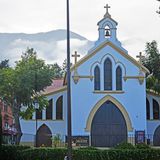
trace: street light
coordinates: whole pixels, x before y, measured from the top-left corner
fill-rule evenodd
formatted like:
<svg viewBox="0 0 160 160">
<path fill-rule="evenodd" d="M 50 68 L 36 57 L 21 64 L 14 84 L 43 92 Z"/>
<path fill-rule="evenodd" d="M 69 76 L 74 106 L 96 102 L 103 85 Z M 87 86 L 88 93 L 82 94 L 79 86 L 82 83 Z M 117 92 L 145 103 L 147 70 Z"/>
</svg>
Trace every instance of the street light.
<svg viewBox="0 0 160 160">
<path fill-rule="evenodd" d="M 35 141 L 35 147 L 37 147 L 37 126 L 38 128 L 37 121 L 37 110 L 39 109 L 39 105 L 38 100 L 36 97 L 34 101 L 35 113 L 36 124 L 36 128 Z"/>
<path fill-rule="evenodd" d="M 69 21 L 70 23 L 69 18 L 69 0 L 65 1 L 67 2 L 67 113 L 68 117 L 67 115 L 68 119 L 67 123 L 68 125 L 67 127 L 68 131 L 67 129 L 68 135 L 67 134 L 68 148 L 68 157 L 65 157 L 65 159 L 72 160 L 72 132 L 71 117 L 71 93 L 70 78 L 70 74 L 71 76 L 70 71 L 70 25 Z"/>
</svg>

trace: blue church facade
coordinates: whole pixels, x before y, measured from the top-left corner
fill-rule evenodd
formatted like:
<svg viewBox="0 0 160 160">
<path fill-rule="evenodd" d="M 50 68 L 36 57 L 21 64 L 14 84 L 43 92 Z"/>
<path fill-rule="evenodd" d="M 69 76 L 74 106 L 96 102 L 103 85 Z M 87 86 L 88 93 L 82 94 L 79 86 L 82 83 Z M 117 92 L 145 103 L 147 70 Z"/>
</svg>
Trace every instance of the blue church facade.
<svg viewBox="0 0 160 160">
<path fill-rule="evenodd" d="M 99 35 L 98 39 L 95 43 L 95 46 L 89 50 L 87 55 L 74 64 L 71 68 L 71 91 L 72 121 L 72 133 L 74 137 L 83 136 L 87 136 L 89 145 L 97 147 L 112 147 L 119 143 L 130 141 L 132 137 L 135 142 L 135 133 L 141 133 L 140 140 L 141 142 L 144 137 L 144 142 L 148 139 L 150 143 L 154 143 L 154 134 L 155 136 L 155 141 L 159 143 L 154 145 L 160 145 L 160 138 L 158 136 L 160 133 L 160 115 L 159 111 L 160 101 L 160 97 L 151 93 L 146 93 L 146 73 L 148 73 L 148 69 L 129 55 L 127 51 L 122 47 L 121 43 L 117 38 L 117 27 L 118 23 L 112 18 L 108 11 L 109 6 L 106 6 L 107 11 L 102 20 L 98 24 L 98 29 Z M 46 90 L 45 94 L 50 101 L 51 99 L 50 110 L 45 109 L 41 114 L 41 116 L 38 122 L 38 128 L 47 127 L 52 135 L 60 134 L 63 142 L 67 133 L 67 94 L 66 90 L 67 82 L 64 80 L 63 84 L 57 88 L 53 88 L 48 91 Z M 36 134 L 35 123 L 36 116 L 35 113 L 30 121 L 21 120 L 22 133 Z M 28 141 L 22 135 L 22 142 Z M 51 116 L 48 116 L 48 112 L 52 112 Z"/>
</svg>

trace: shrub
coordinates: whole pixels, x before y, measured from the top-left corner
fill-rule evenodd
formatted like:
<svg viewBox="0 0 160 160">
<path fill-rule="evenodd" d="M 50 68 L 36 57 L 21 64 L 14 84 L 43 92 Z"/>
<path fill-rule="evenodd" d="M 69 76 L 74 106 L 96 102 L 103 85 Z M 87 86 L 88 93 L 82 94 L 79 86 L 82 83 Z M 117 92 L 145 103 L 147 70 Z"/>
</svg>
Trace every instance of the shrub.
<svg viewBox="0 0 160 160">
<path fill-rule="evenodd" d="M 160 150 L 156 149 L 119 149 L 101 150 L 86 150 L 76 149 L 78 150 L 73 150 L 73 160 L 160 160 Z M 62 149 L 44 148 L 38 148 L 36 149 L 28 149 L 21 152 L 21 160 L 63 160 L 66 154 L 67 154 L 67 150 L 66 149 Z"/>
<path fill-rule="evenodd" d="M 152 150 L 150 149 L 148 150 L 144 149 L 146 150 L 130 149 L 132 150 L 125 149 L 127 150 L 121 149 L 122 150 L 115 149 L 111 149 L 109 150 L 101 150 L 87 151 L 79 150 L 74 151 L 73 156 L 73 160 L 160 160 L 160 150 Z"/>
<path fill-rule="evenodd" d="M 121 143 L 114 147 L 114 149 L 135 149 L 135 147 L 130 143 L 129 143 L 123 142 L 125 143 Z"/>
<path fill-rule="evenodd" d="M 136 147 L 138 149 L 148 149 L 152 148 L 148 145 L 144 143 L 140 143 L 142 144 L 136 144 L 135 148 Z"/>
<path fill-rule="evenodd" d="M 20 156 L 21 160 L 64 160 L 64 156 L 65 157 L 67 153 L 67 149 L 60 149 L 46 148 L 42 147 L 44 148 L 33 148 L 22 151 Z"/>
<path fill-rule="evenodd" d="M 134 148 L 136 149 L 113 149 L 105 150 L 83 149 L 79 149 L 73 150 L 73 160 L 160 160 L 160 150 L 158 149 L 138 149 Z M 1 155 L 0 159 L 5 160 L 63 160 L 67 153 L 67 149 L 44 148 L 31 148 L 27 149 L 27 147 L 17 146 L 3 146 L 3 151 L 1 151 L 2 154 L 5 150 L 5 156 L 8 156 L 6 157 L 2 157 Z"/>
<path fill-rule="evenodd" d="M 88 147 L 83 147 L 77 149 L 79 150 L 99 150 L 97 148 L 90 146 Z"/>
<path fill-rule="evenodd" d="M 23 146 L 9 145 L 2 145 L 0 151 L 0 156 L 2 160 L 22 160 L 18 158 L 19 154 L 19 152 L 20 152 L 31 147 L 27 146 Z"/>
<path fill-rule="evenodd" d="M 0 148 L 2 145 L 2 122 L 1 109 L 0 110 Z"/>
<path fill-rule="evenodd" d="M 58 148 L 56 147 L 62 143 L 62 142 L 60 134 L 56 134 L 52 139 L 53 144 L 55 148 Z"/>
</svg>

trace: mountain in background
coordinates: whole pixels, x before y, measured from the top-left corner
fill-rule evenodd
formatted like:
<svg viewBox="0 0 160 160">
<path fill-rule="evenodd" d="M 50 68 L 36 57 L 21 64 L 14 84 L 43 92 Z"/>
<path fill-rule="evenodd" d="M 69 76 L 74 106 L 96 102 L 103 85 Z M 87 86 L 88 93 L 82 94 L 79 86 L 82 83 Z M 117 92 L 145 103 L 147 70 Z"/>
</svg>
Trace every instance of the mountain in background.
<svg viewBox="0 0 160 160">
<path fill-rule="evenodd" d="M 34 34 L 14 33 L 0 33 L 0 61 L 5 59 L 9 59 L 11 65 L 14 65 L 14 62 L 18 60 L 23 52 L 28 48 L 26 47 L 33 48 L 34 48 L 40 58 L 44 59 L 48 63 L 54 63 L 56 62 L 61 65 L 66 57 L 66 30 L 54 30 L 54 31 L 38 33 Z M 82 56 L 86 54 L 89 49 L 93 46 L 94 42 L 88 40 L 82 36 L 73 32 L 72 31 L 70 35 L 71 39 L 71 53 L 75 52 L 73 51 L 78 51 Z"/>
</svg>

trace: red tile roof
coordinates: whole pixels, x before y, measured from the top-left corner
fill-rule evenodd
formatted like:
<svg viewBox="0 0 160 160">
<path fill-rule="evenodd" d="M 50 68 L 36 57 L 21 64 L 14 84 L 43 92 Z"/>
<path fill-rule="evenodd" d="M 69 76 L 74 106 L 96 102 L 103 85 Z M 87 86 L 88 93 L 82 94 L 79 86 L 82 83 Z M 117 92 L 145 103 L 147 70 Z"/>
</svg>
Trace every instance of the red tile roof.
<svg viewBox="0 0 160 160">
<path fill-rule="evenodd" d="M 64 79 L 55 79 L 57 80 L 53 80 L 51 86 L 48 86 L 44 91 L 45 94 L 47 94 L 55 91 L 64 86 L 63 83 L 64 83 Z"/>
</svg>

